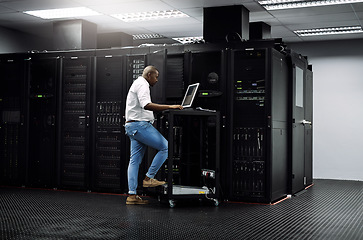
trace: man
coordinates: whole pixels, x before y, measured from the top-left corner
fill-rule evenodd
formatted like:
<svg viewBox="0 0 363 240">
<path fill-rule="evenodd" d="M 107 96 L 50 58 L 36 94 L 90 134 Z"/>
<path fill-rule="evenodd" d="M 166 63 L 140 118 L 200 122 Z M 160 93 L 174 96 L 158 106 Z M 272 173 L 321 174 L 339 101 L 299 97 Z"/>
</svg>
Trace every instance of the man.
<svg viewBox="0 0 363 240">
<path fill-rule="evenodd" d="M 135 80 L 129 90 L 126 101 L 125 118 L 126 116 L 125 130 L 130 139 L 130 160 L 128 168 L 128 179 L 129 195 L 126 201 L 126 204 L 147 204 L 149 201 L 141 199 L 138 195 L 136 191 L 138 183 L 138 175 L 139 167 L 148 145 L 158 151 L 153 160 L 143 181 L 143 187 L 155 187 L 165 184 L 165 182 L 154 179 L 156 174 L 165 161 L 168 155 L 168 142 L 158 130 L 154 128 L 152 124 L 154 120 L 153 111 L 161 111 L 169 109 L 182 109 L 182 105 L 164 105 L 152 103 L 150 95 L 150 86 L 152 87 L 157 83 L 159 74 L 158 70 L 153 66 L 147 66 L 143 71 L 142 76 Z"/>
</svg>

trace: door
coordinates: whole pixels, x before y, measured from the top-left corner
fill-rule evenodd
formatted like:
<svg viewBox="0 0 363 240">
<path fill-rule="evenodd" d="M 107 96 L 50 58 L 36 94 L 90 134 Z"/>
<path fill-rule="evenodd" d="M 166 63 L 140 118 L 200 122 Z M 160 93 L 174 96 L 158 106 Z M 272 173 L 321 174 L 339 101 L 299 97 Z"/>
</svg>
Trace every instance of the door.
<svg viewBox="0 0 363 240">
<path fill-rule="evenodd" d="M 33 57 L 29 63 L 30 68 L 29 73 L 29 83 L 30 87 L 29 102 L 29 138 L 28 136 L 29 145 L 28 183 L 33 186 L 44 187 L 54 187 L 56 182 L 56 123 L 57 101 L 56 92 L 58 80 L 58 58 L 39 58 Z"/>
<path fill-rule="evenodd" d="M 62 85 L 61 118 L 61 131 L 60 136 L 61 140 L 60 153 L 60 184 L 62 187 L 78 189 L 89 189 L 89 153 L 88 148 L 89 144 L 90 110 L 90 96 L 91 66 L 92 58 L 86 57 L 69 57 L 63 59 L 62 65 Z"/>
<path fill-rule="evenodd" d="M 291 188 L 292 194 L 304 189 L 305 163 L 305 109 L 305 102 L 304 87 L 306 75 L 305 66 L 298 61 L 292 65 L 292 82 L 292 122 L 292 140 L 291 171 L 290 175 L 291 181 Z"/>
<path fill-rule="evenodd" d="M 27 124 L 25 120 L 27 115 L 26 105 L 24 100 L 25 98 L 26 80 L 25 82 L 26 62 L 23 55 L 8 54 L 10 55 L 2 55 L 0 59 L 0 72 L 1 76 L 0 85 L 0 184 L 13 185 L 21 185 L 25 184 L 26 174 L 26 153 L 27 149 L 25 144 L 26 136 L 26 128 Z"/>
<path fill-rule="evenodd" d="M 313 131 L 312 127 L 313 115 L 313 71 L 307 70 L 305 85 L 305 125 L 304 129 L 305 131 L 305 140 L 304 138 L 305 144 L 304 143 L 305 152 L 304 156 L 305 158 L 305 177 L 304 182 L 305 186 L 311 185 L 313 182 Z"/>
</svg>

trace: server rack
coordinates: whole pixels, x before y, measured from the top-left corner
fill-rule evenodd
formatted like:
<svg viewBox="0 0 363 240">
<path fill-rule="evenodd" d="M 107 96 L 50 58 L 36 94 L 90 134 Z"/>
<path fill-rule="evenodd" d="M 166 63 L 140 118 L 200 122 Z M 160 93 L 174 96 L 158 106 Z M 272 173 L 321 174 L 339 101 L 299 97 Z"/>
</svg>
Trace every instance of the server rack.
<svg viewBox="0 0 363 240">
<path fill-rule="evenodd" d="M 177 53 L 167 54 L 167 49 L 162 48 L 160 49 L 156 49 L 152 53 L 138 54 L 126 56 L 126 64 L 127 74 L 126 78 L 125 99 L 126 99 L 128 89 L 129 89 L 133 81 L 142 75 L 143 69 L 148 65 L 153 65 L 159 70 L 159 77 L 157 86 L 151 89 L 151 98 L 153 102 L 164 104 L 180 104 L 182 100 L 184 92 L 184 53 Z M 150 164 L 156 153 L 155 149 L 148 148 L 145 158 L 140 167 L 139 182 L 141 182 Z M 129 141 L 126 141 L 127 147 L 126 153 L 127 165 L 129 158 Z"/>
<path fill-rule="evenodd" d="M 231 142 L 229 151 L 231 155 L 230 178 L 229 199 L 257 202 L 272 202 L 287 195 L 287 142 L 288 138 L 287 131 L 287 119 L 288 102 L 287 89 L 288 71 L 286 57 L 281 53 L 271 48 L 246 49 L 231 50 L 230 65 L 230 76 L 232 102 L 232 110 L 230 114 L 231 124 L 228 130 Z"/>
<path fill-rule="evenodd" d="M 28 86 L 26 81 L 27 63 L 28 57 L 24 54 L 8 54 L 0 56 L 0 72 L 1 76 L 0 87 L 0 172 L 0 181 L 2 184 L 15 185 L 24 185 L 26 180 L 27 161 L 26 163 L 27 153 L 26 139 L 27 133 L 27 103 L 26 99 Z"/>
<path fill-rule="evenodd" d="M 96 78 L 95 93 L 95 104 L 92 106 L 95 106 L 94 143 L 92 143 L 94 151 L 91 156 L 94 156 L 94 162 L 92 162 L 92 189 L 100 191 L 118 191 L 126 189 L 127 184 L 126 171 L 126 161 L 124 153 L 125 151 L 125 135 L 122 128 L 125 100 L 124 93 L 124 73 L 123 64 L 124 58 L 120 56 L 107 55 L 105 56 L 97 56 L 96 61 L 95 74 Z"/>
<path fill-rule="evenodd" d="M 227 114 L 229 111 L 230 101 L 227 92 L 228 83 L 226 71 L 228 51 L 222 49 L 224 48 L 208 47 L 210 46 L 204 47 L 199 46 L 199 47 L 185 52 L 185 82 L 188 84 L 199 82 L 200 84 L 197 96 L 195 100 L 195 106 L 220 112 L 221 121 L 220 122 L 220 138 L 221 143 L 226 143 L 227 139 Z M 229 180 L 226 180 L 227 176 L 227 169 L 230 161 L 228 160 L 227 144 L 221 144 L 220 148 L 221 156 L 227 161 L 222 161 L 220 166 L 221 170 L 220 175 L 221 189 L 227 189 L 229 184 Z"/>
<path fill-rule="evenodd" d="M 128 91 L 132 84 L 134 80 L 141 76 L 146 65 L 146 54 L 135 54 L 133 55 L 125 55 L 125 65 L 126 63 L 125 69 L 126 77 L 124 82 L 125 86 L 124 91 L 124 100 L 125 102 L 127 97 Z M 127 136 L 125 135 L 125 151 L 123 155 L 125 162 L 125 167 L 124 178 L 126 182 L 125 187 L 126 189 L 127 185 L 127 168 L 129 163 L 130 155 L 130 142 Z M 148 162 L 144 160 L 152 158 L 146 155 L 147 156 L 140 165 L 139 170 L 140 173 L 138 178 L 138 182 L 142 182 L 144 175 L 147 171 Z M 125 103 L 123 106 L 123 125 L 125 122 Z M 126 193 L 129 190 L 125 189 Z M 142 189 L 137 189 L 140 190 Z"/>
<path fill-rule="evenodd" d="M 91 69 L 92 64 L 94 60 L 93 57 L 85 56 L 68 56 L 61 59 L 62 69 L 61 99 L 60 114 L 61 118 L 60 139 L 60 165 L 59 186 L 64 188 L 81 189 L 90 189 L 90 164 L 89 145 L 90 109 Z"/>
<path fill-rule="evenodd" d="M 45 57 L 38 55 L 32 57 L 29 63 L 29 125 L 28 140 L 29 144 L 28 163 L 28 184 L 32 186 L 45 187 L 54 187 L 56 184 L 56 142 L 57 94 L 58 85 L 60 77 L 59 62 L 59 58 L 55 57 Z"/>
</svg>

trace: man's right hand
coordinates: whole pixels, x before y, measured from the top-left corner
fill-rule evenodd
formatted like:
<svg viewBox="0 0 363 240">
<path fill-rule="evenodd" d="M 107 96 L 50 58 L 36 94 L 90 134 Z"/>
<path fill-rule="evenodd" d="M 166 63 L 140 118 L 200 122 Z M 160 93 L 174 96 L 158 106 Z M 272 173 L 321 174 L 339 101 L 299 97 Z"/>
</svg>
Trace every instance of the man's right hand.
<svg viewBox="0 0 363 240">
<path fill-rule="evenodd" d="M 170 107 L 169 105 L 170 109 L 181 109 L 179 110 L 183 109 L 183 106 L 182 105 L 170 105 Z"/>
</svg>

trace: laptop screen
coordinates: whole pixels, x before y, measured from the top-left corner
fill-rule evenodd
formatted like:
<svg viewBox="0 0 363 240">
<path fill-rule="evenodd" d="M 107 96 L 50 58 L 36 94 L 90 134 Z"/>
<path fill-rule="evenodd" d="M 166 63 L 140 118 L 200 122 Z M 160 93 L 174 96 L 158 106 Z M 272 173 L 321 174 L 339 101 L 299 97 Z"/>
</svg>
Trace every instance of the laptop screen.
<svg viewBox="0 0 363 240">
<path fill-rule="evenodd" d="M 193 103 L 195 97 L 199 86 L 199 83 L 197 83 L 189 85 L 186 92 L 183 100 L 181 105 L 185 108 L 187 107 L 191 107 Z"/>
</svg>

